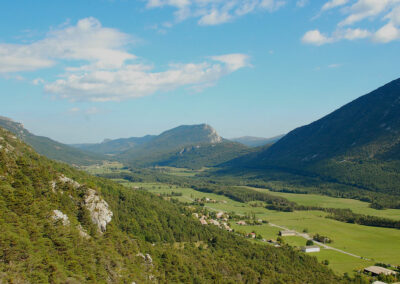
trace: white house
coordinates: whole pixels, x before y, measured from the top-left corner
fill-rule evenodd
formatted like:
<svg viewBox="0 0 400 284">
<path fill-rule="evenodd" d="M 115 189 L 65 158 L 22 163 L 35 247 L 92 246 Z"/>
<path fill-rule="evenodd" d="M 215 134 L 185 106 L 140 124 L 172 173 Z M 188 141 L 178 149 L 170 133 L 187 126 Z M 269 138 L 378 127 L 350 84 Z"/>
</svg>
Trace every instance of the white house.
<svg viewBox="0 0 400 284">
<path fill-rule="evenodd" d="M 320 247 L 318 246 L 304 246 L 306 247 L 302 247 L 301 250 L 306 253 L 314 252 L 318 252 L 320 251 Z"/>
</svg>

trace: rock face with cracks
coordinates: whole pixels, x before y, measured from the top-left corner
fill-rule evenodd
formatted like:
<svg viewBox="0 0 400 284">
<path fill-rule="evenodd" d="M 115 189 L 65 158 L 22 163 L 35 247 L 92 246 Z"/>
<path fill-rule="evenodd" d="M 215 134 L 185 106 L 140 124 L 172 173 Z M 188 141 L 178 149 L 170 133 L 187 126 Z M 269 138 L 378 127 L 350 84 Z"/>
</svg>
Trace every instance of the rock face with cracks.
<svg viewBox="0 0 400 284">
<path fill-rule="evenodd" d="M 108 204 L 105 200 L 100 197 L 96 191 L 92 189 L 88 189 L 84 200 L 85 204 L 85 207 L 89 210 L 92 222 L 97 225 L 100 232 L 105 232 L 108 223 L 112 220 L 113 212 L 109 208 Z"/>
</svg>

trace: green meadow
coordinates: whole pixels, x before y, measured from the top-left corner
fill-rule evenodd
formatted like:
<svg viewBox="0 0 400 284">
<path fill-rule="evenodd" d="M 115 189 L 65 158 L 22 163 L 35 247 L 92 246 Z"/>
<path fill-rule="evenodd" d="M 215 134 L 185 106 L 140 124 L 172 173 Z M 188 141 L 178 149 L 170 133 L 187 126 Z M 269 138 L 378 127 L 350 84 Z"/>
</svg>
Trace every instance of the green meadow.
<svg viewBox="0 0 400 284">
<path fill-rule="evenodd" d="M 211 193 L 198 192 L 190 188 L 184 188 L 158 183 L 135 183 L 118 181 L 128 187 L 139 187 L 156 194 L 176 192 L 182 193 L 182 196 L 174 197 L 182 202 L 190 202 L 197 198 L 206 197 L 220 202 L 214 203 L 207 203 L 206 206 L 209 210 L 230 212 L 234 212 L 239 215 L 255 214 L 257 218 L 263 219 L 271 223 L 301 232 L 306 229 L 310 235 L 317 234 L 327 236 L 334 241 L 330 246 L 364 257 L 369 260 L 353 257 L 333 250 L 323 249 L 317 253 L 313 253 L 320 261 L 328 260 L 330 267 L 338 273 L 351 272 L 377 262 L 382 262 L 400 265 L 400 230 L 365 226 L 340 222 L 325 217 L 326 213 L 319 211 L 308 211 L 282 212 L 269 210 L 263 207 L 253 207 L 249 204 L 234 201 L 224 196 Z M 332 198 L 324 196 L 291 194 L 283 194 L 279 196 L 292 196 L 292 200 L 302 204 L 314 205 L 341 208 L 349 208 L 359 213 L 368 212 L 372 209 L 362 202 L 353 200 Z M 242 226 L 231 224 L 235 230 L 248 233 L 254 231 L 266 239 L 275 239 L 280 229 L 266 224 L 255 226 Z M 296 247 L 304 246 L 306 240 L 300 237 L 284 237 L 284 241 L 290 245 Z M 317 202 L 320 197 L 321 203 Z M 357 207 L 359 211 L 354 210 Z M 393 210 L 399 212 L 400 210 Z"/>
<path fill-rule="evenodd" d="M 369 207 L 369 203 L 360 201 L 359 200 L 340 198 L 336 198 L 327 196 L 312 194 L 300 194 L 286 193 L 270 191 L 266 189 L 262 189 L 249 187 L 245 187 L 247 188 L 262 192 L 267 192 L 272 195 L 283 197 L 300 205 L 309 206 L 317 206 L 325 208 L 339 208 L 343 209 L 347 208 L 351 209 L 354 213 L 375 216 L 400 220 L 400 209 L 393 209 L 377 210 Z"/>
</svg>

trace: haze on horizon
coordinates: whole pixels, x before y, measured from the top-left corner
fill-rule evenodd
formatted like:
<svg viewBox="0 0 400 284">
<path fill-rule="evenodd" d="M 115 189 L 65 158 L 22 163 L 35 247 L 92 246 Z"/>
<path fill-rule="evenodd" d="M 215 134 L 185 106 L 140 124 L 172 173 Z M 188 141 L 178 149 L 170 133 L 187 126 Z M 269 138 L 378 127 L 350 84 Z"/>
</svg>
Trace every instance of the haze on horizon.
<svg viewBox="0 0 400 284">
<path fill-rule="evenodd" d="M 40 6 L 30 1 L 18 0 L 0 3 L 2 14 L 0 18 L 0 81 L 2 102 L 0 114 L 21 122 L 33 133 L 50 137 L 65 143 L 99 142 L 104 139 L 158 134 L 179 125 L 207 123 L 214 127 L 221 136 L 228 138 L 244 136 L 272 137 L 309 123 L 388 82 L 399 77 L 400 2 L 393 0 L 384 1 L 376 0 L 328 1 L 298 0 L 196 1 L 153 1 L 92 0 L 83 2 L 75 0 L 56 4 L 52 1 L 42 1 Z"/>
</svg>

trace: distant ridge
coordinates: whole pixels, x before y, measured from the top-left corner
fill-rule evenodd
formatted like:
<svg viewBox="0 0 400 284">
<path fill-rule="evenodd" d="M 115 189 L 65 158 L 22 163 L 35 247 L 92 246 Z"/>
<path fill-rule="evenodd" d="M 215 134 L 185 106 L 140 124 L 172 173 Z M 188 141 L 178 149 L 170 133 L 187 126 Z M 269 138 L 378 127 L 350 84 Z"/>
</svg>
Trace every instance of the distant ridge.
<svg viewBox="0 0 400 284">
<path fill-rule="evenodd" d="M 279 135 L 274 137 L 268 138 L 257 137 L 249 136 L 244 136 L 242 137 L 229 139 L 229 140 L 243 144 L 250 147 L 256 147 L 263 146 L 269 144 L 275 143 L 276 142 L 284 136 L 285 135 Z"/>
<path fill-rule="evenodd" d="M 28 130 L 24 128 L 23 124 L 16 122 L 9 118 L 0 115 L 0 126 L 13 133 L 19 138 L 28 144 L 35 149 L 38 153 L 47 157 L 51 159 L 60 161 L 75 165 L 87 165 L 91 164 L 100 163 L 106 159 L 103 155 L 99 155 L 85 152 L 53 140 L 49 138 L 32 134 Z"/>
<path fill-rule="evenodd" d="M 270 147 L 261 150 L 246 157 L 242 157 L 227 163 L 234 169 L 244 169 L 248 172 L 254 171 L 258 172 L 269 169 L 278 169 L 282 171 L 321 177 L 325 179 L 374 191 L 378 191 L 390 194 L 400 195 L 400 191 L 396 185 L 400 184 L 400 79 L 397 79 L 349 103 L 328 115 L 308 125 L 296 129 L 292 131 Z"/>
</svg>

